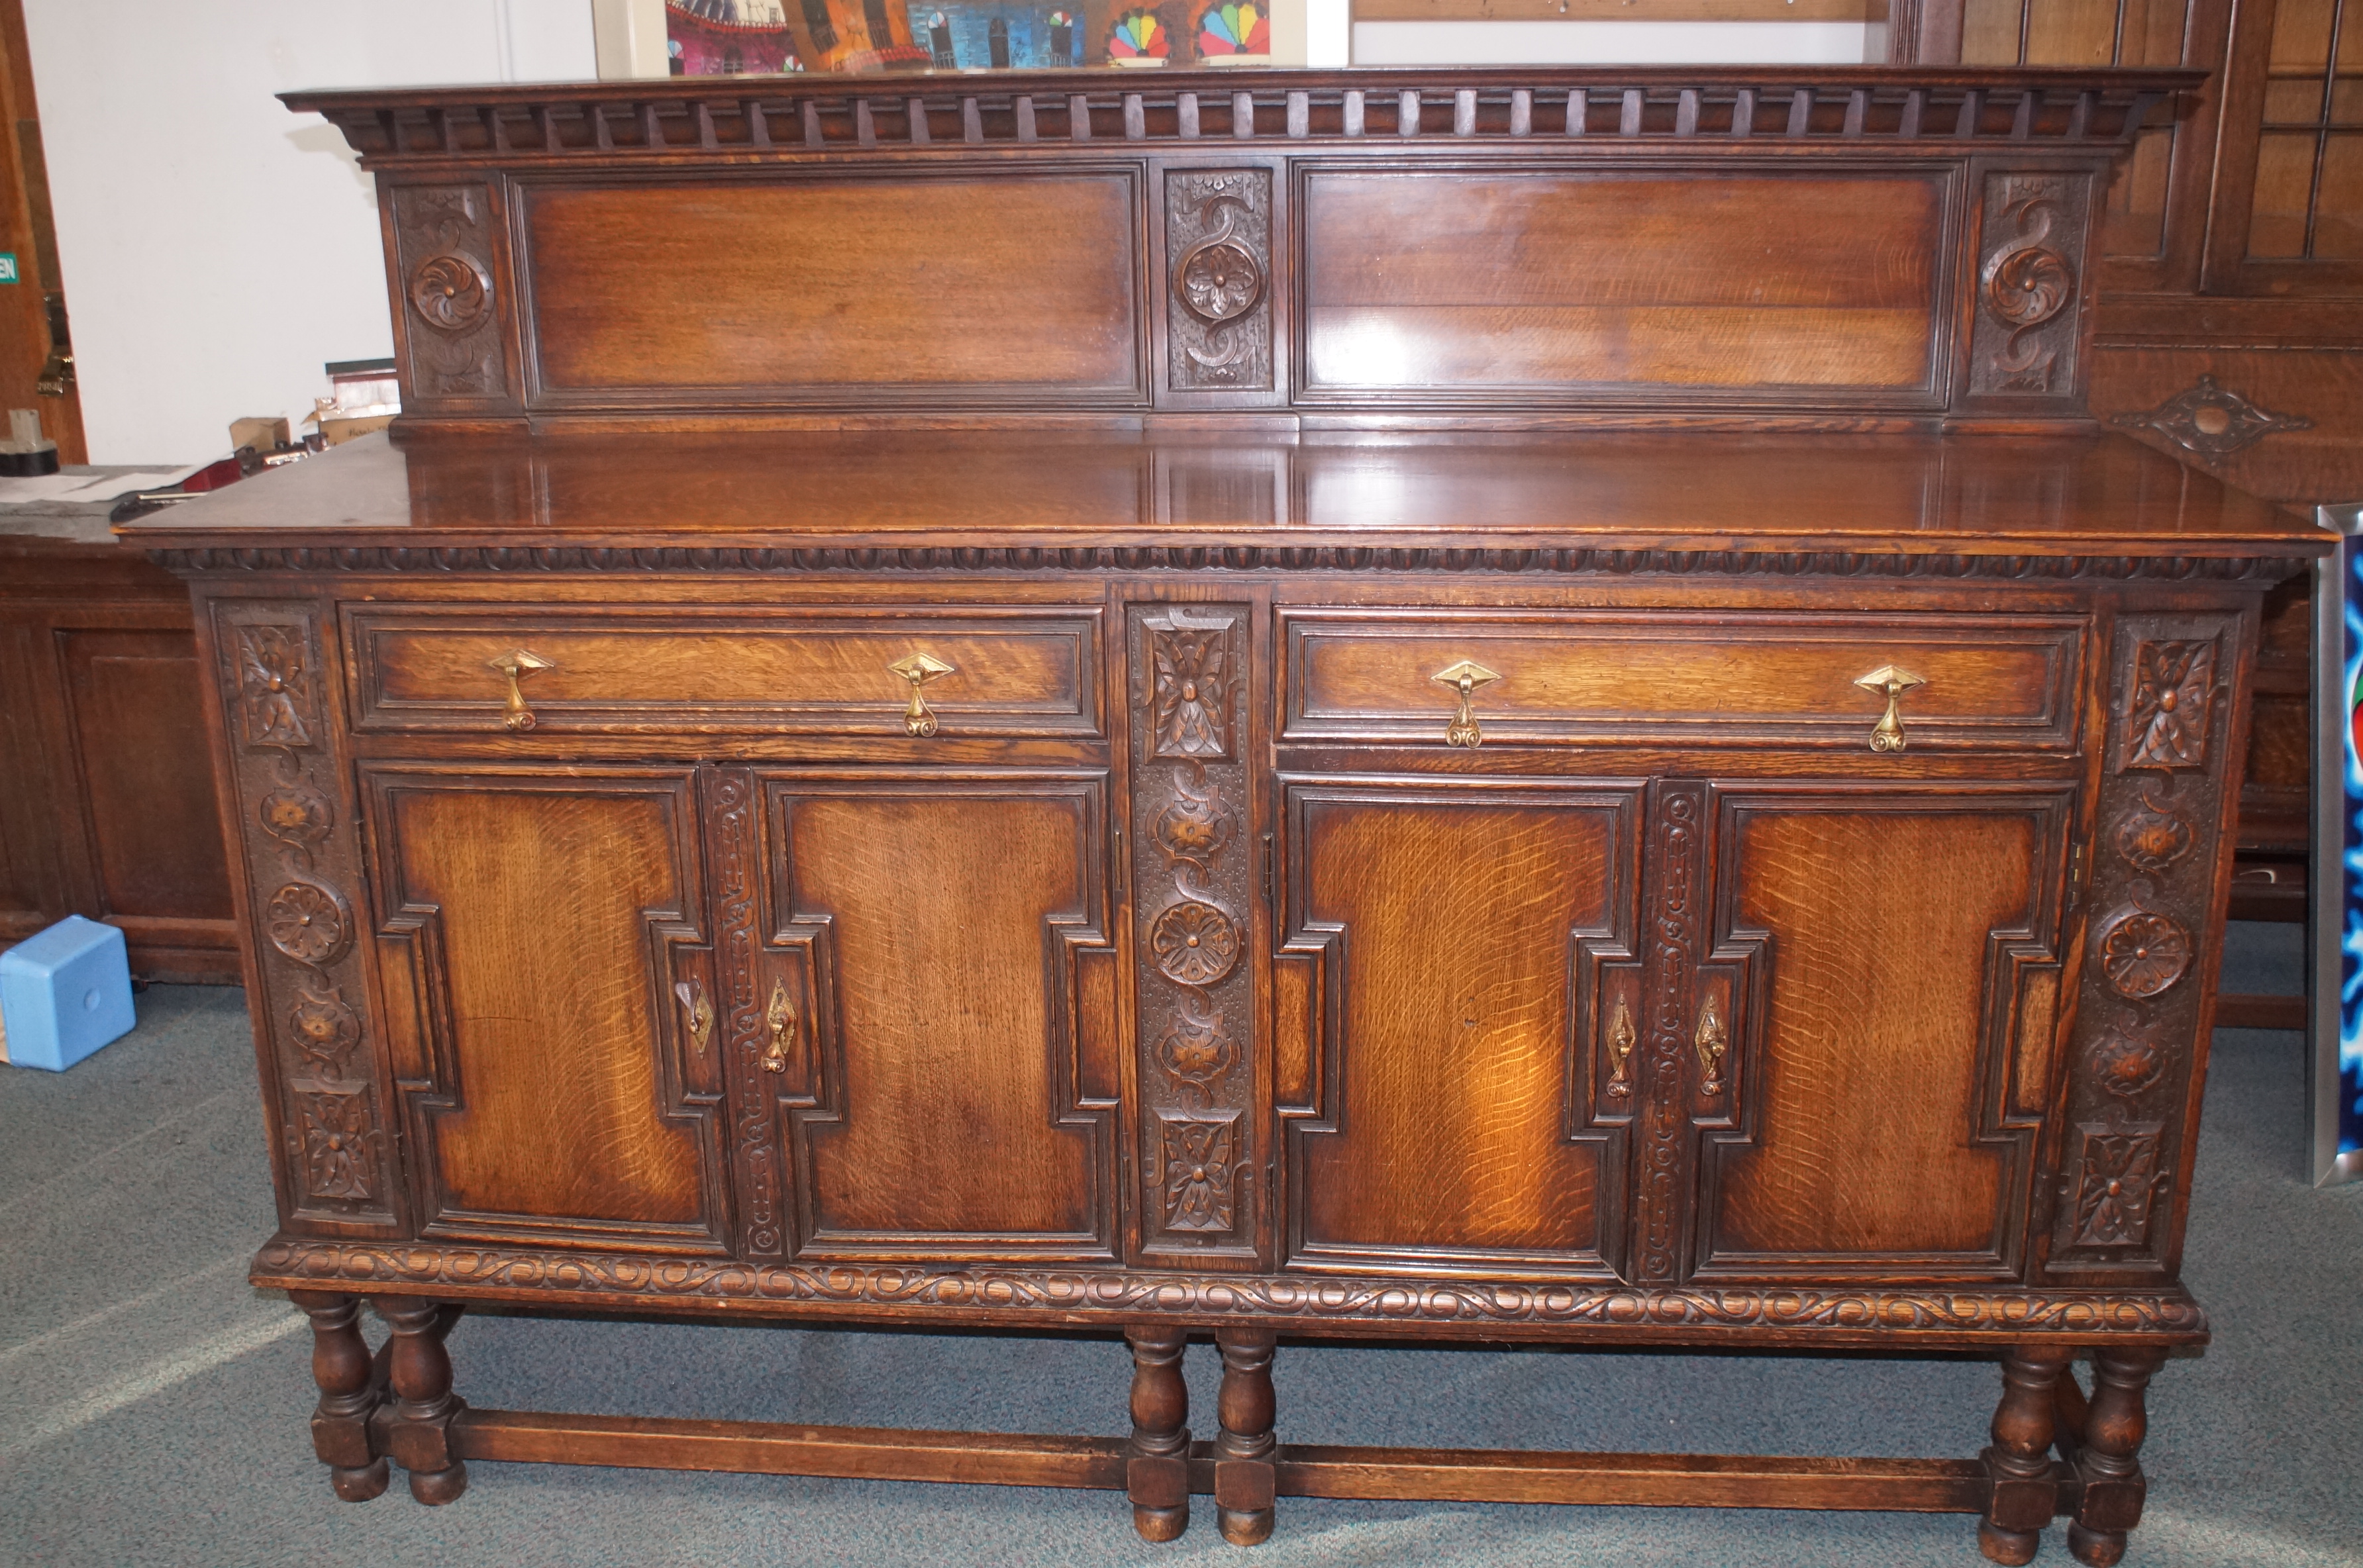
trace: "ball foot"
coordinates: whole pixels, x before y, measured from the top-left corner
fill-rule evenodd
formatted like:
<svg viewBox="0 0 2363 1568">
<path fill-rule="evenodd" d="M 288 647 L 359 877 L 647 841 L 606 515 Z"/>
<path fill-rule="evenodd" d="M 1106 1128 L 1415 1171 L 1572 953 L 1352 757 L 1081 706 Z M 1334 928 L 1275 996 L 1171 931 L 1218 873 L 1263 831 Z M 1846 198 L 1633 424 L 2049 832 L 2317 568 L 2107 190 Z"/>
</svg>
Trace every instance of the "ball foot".
<svg viewBox="0 0 2363 1568">
<path fill-rule="evenodd" d="M 1980 1521 L 1978 1533 L 1979 1545 L 1982 1554 L 1991 1562 L 2017 1568 L 2033 1561 L 2041 1545 L 2041 1532 L 2002 1529 L 1989 1521 Z"/>
<path fill-rule="evenodd" d="M 446 1469 L 435 1472 L 408 1472 L 409 1487 L 415 1499 L 423 1505 L 438 1506 L 453 1502 L 464 1493 L 467 1485 L 466 1467 L 463 1462 L 455 1461 Z"/>
<path fill-rule="evenodd" d="M 2091 1529 L 2079 1523 L 2070 1522 L 2068 1533 L 2068 1543 L 2071 1553 L 2077 1561 L 2092 1568 L 2111 1568 L 2121 1562 L 2126 1550 L 2127 1537 L 2124 1531 Z"/>
<path fill-rule="evenodd" d="M 332 1486 L 338 1498 L 350 1503 L 361 1503 L 376 1498 L 386 1491 L 390 1478 L 390 1468 L 386 1458 L 380 1457 L 364 1466 L 331 1466 L 329 1472 Z"/>
<path fill-rule="evenodd" d="M 1181 1507 L 1136 1507 L 1133 1511 L 1135 1529 L 1143 1540 L 1153 1542 L 1165 1542 L 1178 1540 L 1186 1532 L 1189 1522 L 1189 1507 L 1185 1505 Z"/>
<path fill-rule="evenodd" d="M 1273 1531 L 1275 1512 L 1271 1509 L 1240 1510 L 1223 1508 L 1218 1510 L 1218 1525 L 1224 1540 L 1236 1546 L 1252 1546 L 1267 1540 Z"/>
</svg>

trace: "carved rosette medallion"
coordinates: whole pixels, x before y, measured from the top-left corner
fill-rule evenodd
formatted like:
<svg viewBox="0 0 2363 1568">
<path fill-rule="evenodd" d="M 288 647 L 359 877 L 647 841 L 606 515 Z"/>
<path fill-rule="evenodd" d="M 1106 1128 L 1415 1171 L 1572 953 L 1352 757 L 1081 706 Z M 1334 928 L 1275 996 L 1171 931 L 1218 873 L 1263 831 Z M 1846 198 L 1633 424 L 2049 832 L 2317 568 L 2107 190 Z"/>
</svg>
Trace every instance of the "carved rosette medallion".
<svg viewBox="0 0 2363 1568">
<path fill-rule="evenodd" d="M 343 888 L 356 874 L 350 835 L 339 833 L 333 781 L 338 770 L 320 682 L 316 619 L 311 606 L 235 602 L 216 604 L 215 624 L 238 787 L 249 828 L 242 839 L 250 906 L 263 944 L 259 1016 L 273 1019 L 283 1151 L 298 1218 L 309 1211 L 338 1220 L 392 1221 L 383 1166 L 387 1146 L 376 1104 L 376 1069 L 356 966 L 357 922 Z"/>
<path fill-rule="evenodd" d="M 2196 840 L 2189 822 L 2144 795 L 2141 805 L 2120 822 L 2113 840 L 2117 852 L 2135 868 L 2149 876 L 2166 872 L 2189 855 Z"/>
<path fill-rule="evenodd" d="M 1248 1021 L 1256 1015 L 1249 966 L 1241 963 L 1248 938 L 1255 858 L 1240 833 L 1249 786 L 1244 763 L 1246 607 L 1196 604 L 1135 607 L 1127 630 L 1134 692 L 1132 869 L 1137 931 L 1144 1232 L 1150 1251 L 1250 1254 L 1251 1129 L 1244 1116 L 1252 1078 Z"/>
<path fill-rule="evenodd" d="M 496 245 L 489 191 L 480 186 L 396 188 L 393 193 L 395 241 L 408 312 L 406 392 L 419 399 L 501 397 L 508 389 L 491 262 Z"/>
<path fill-rule="evenodd" d="M 2148 411 L 2115 414 L 2110 423 L 2122 429 L 2154 431 L 2202 459 L 2212 461 L 2226 458 L 2273 434 L 2313 429 L 2314 422 L 2304 416 L 2269 412 L 2239 394 L 2221 387 L 2212 374 L 2202 374 L 2193 386 Z"/>
<path fill-rule="evenodd" d="M 2080 908 L 2091 911 L 2067 1089 L 2068 1132 L 2054 1154 L 2050 1264 L 2060 1267 L 2147 1266 L 2163 1230 L 2152 1219 L 2171 1198 L 2172 1175 L 2183 1154 L 2168 1130 L 2186 1096 L 2200 1021 L 2201 987 L 2183 983 L 2201 961 L 2214 913 L 2213 878 L 2224 812 L 2224 738 L 2214 728 L 2228 718 L 2228 704 L 2215 701 L 2225 638 L 2237 625 L 2228 613 L 2123 613 L 2111 648 L 2113 701 L 2089 888 L 2081 890 Z"/>
<path fill-rule="evenodd" d="M 1173 391 L 1270 391 L 1274 382 L 1270 294 L 1271 216 L 1270 174 L 1267 170 L 1172 172 L 1166 180 L 1167 249 L 1172 263 L 1168 318 L 1168 381 Z"/>
<path fill-rule="evenodd" d="M 2103 924 L 2100 941 L 2101 963 L 2111 985 L 2124 997 L 2137 999 L 2155 996 L 2175 984 L 2188 969 L 2195 951 L 2188 932 L 2169 917 L 2136 910 L 2118 914 Z"/>
<path fill-rule="evenodd" d="M 2085 182 L 2064 175 L 2001 172 L 1987 177 L 1977 319 L 1972 335 L 1971 392 L 1978 394 L 2069 395 L 2074 392 L 2078 330 L 2078 261 L 2085 250 Z"/>
</svg>

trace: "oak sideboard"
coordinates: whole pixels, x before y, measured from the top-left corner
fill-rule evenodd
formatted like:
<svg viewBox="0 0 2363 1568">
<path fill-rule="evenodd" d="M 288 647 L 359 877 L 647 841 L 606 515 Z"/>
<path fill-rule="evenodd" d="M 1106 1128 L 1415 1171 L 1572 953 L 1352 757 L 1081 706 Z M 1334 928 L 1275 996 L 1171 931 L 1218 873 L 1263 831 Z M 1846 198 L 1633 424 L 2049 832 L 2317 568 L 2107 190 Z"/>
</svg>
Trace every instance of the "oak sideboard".
<svg viewBox="0 0 2363 1568">
<path fill-rule="evenodd" d="M 459 1497 L 473 1458 L 1108 1487 L 1162 1540 L 1207 1492 L 1231 1541 L 1263 1540 L 1280 1495 L 1960 1510 L 1995 1562 L 2026 1562 L 2057 1516 L 2082 1562 L 2115 1562 L 2141 1511 L 2144 1384 L 2208 1326 L 2179 1279 L 2262 596 L 2325 547 L 2312 526 L 2097 427 L 2085 408 L 2096 222 L 2113 159 L 2199 80 L 2188 72 L 1724 71 L 1132 73 L 729 80 L 290 95 L 339 125 L 378 176 L 405 413 L 394 429 L 128 530 L 193 586 L 282 1218 L 252 1273 L 312 1315 L 317 1452 L 342 1496 Z M 1974 1458 L 1819 1459 L 1386 1450 L 1292 1445 L 1269 1375 L 1280 1338 L 1991 1353 L 2002 1372 L 1991 1446 Z M 471 1409 L 444 1339 L 469 1303 L 690 1317 L 1123 1332 L 1135 1353 L 1128 1436 L 912 1432 Z M 1212 1337 L 1225 1369 L 1212 1439 L 1193 1439 L 1181 1366 L 1190 1337 Z"/>
</svg>

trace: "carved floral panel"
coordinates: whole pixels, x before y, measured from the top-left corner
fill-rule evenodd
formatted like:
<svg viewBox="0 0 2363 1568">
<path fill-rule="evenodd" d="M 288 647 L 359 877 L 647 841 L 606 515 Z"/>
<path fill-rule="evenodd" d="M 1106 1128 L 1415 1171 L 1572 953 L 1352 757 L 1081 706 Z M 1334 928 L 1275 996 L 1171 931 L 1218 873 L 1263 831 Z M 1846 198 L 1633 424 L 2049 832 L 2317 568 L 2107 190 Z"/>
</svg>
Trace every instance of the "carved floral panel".
<svg viewBox="0 0 2363 1568">
<path fill-rule="evenodd" d="M 1985 177 L 1980 254 L 1975 286 L 1976 314 L 1972 329 L 1969 388 L 1971 394 L 2072 398 L 2077 389 L 2080 274 L 2086 249 L 2086 203 L 2083 175 L 1999 171 Z"/>
<path fill-rule="evenodd" d="M 1275 383 L 1270 297 L 1271 176 L 1265 169 L 1173 171 L 1166 179 L 1167 254 L 1170 270 L 1168 309 L 1168 382 L 1176 391 L 1270 391 Z"/>
<path fill-rule="evenodd" d="M 493 266 L 496 245 L 490 191 L 481 185 L 395 188 L 392 197 L 408 363 L 405 391 L 417 400 L 503 398 L 509 392 Z"/>
</svg>

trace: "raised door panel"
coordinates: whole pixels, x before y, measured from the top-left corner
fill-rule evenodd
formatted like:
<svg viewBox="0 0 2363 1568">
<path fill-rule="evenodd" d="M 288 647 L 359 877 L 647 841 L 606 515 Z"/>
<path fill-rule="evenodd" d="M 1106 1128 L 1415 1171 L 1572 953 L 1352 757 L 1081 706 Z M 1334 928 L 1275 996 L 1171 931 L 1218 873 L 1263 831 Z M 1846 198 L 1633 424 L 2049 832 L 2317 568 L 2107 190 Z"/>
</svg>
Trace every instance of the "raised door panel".
<svg viewBox="0 0 2363 1568">
<path fill-rule="evenodd" d="M 1773 1280 L 1846 1275 L 1936 1278 L 2014 1276 L 2021 1268 L 2032 1143 L 2046 1102 L 2058 984 L 2058 903 L 2070 812 L 2068 790 L 1936 791 L 1888 786 L 1877 795 L 1751 790 L 1719 796 L 1714 948 L 1697 972 L 1689 1111 L 1703 1132 L 1698 1276 Z"/>
<path fill-rule="evenodd" d="M 761 778 L 769 845 L 770 918 L 757 993 L 779 996 L 786 1055 L 776 1074 L 797 1203 L 796 1255 L 804 1258 L 954 1255 L 1038 1260 L 1113 1258 L 1116 1232 L 1114 1118 L 1119 1097 L 1106 865 L 1106 776 L 1096 773 Z"/>
<path fill-rule="evenodd" d="M 415 1170 L 430 1233 L 718 1251 L 729 1216 L 717 1127 L 722 1071 L 711 1038 L 711 980 L 694 795 L 689 770 L 483 770 L 463 774 L 383 766 L 367 769 L 390 1020 L 421 1153 Z"/>
<path fill-rule="evenodd" d="M 1339 1270 L 1464 1266 L 1572 1277 L 1607 1276 L 1603 1255 L 1620 1231 L 1622 1131 L 1632 1105 L 1628 1065 L 1639 975 L 1633 958 L 1635 791 L 1492 782 L 1423 786 L 1297 781 L 1287 784 L 1288 929 L 1277 971 L 1279 1101 L 1288 1128 L 1290 1266 Z"/>
<path fill-rule="evenodd" d="M 107 917 L 128 925 L 136 940 L 192 942 L 221 949 L 235 948 L 228 875 L 204 724 L 194 637 L 187 630 L 61 630 L 57 634 L 72 706 L 70 717 L 74 759 L 85 798 L 96 890 Z"/>
</svg>

